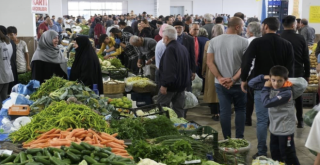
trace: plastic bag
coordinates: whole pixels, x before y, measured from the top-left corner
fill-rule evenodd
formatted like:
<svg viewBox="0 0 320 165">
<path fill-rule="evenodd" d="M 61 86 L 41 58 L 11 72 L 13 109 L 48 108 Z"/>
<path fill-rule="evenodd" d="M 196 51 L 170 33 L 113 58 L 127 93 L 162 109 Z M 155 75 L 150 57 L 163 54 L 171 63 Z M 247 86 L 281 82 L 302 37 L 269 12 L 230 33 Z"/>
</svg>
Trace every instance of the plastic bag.
<svg viewBox="0 0 320 165">
<path fill-rule="evenodd" d="M 316 115 L 317 115 L 320 110 L 320 104 L 319 104 L 315 106 L 310 110 L 304 114 L 304 118 L 303 119 L 305 124 L 311 127 L 314 119 Z"/>
<path fill-rule="evenodd" d="M 25 95 L 26 97 L 26 95 L 30 95 L 36 91 L 38 87 L 39 89 L 40 85 L 40 82 L 36 80 L 30 80 L 30 81 L 27 85 L 19 84 L 15 85 L 12 89 L 12 92 L 14 92 Z"/>
<path fill-rule="evenodd" d="M 308 85 L 308 83 L 304 78 L 300 77 L 298 78 L 289 78 L 289 81 L 292 82 L 293 86 L 292 87 L 293 99 L 295 99 L 301 96 L 306 89 Z"/>
<path fill-rule="evenodd" d="M 203 80 L 196 74 L 195 78 L 192 82 L 192 93 L 197 96 L 200 96 L 202 90 L 203 84 Z"/>
<path fill-rule="evenodd" d="M 193 93 L 189 92 L 185 92 L 185 104 L 184 109 L 188 109 L 193 108 L 198 105 L 198 100 L 197 98 Z"/>
</svg>

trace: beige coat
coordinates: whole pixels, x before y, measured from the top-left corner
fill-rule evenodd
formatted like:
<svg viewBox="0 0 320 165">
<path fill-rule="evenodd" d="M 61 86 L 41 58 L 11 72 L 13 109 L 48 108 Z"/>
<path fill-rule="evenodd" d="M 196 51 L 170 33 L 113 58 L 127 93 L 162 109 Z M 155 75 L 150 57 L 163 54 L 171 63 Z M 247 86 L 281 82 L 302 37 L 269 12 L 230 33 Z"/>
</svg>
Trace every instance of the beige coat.
<svg viewBox="0 0 320 165">
<path fill-rule="evenodd" d="M 202 74 L 205 79 L 204 97 L 203 99 L 205 103 L 219 103 L 219 102 L 215 87 L 215 77 L 211 72 L 208 67 L 206 63 L 207 59 L 207 52 L 209 45 L 210 41 L 207 41 L 204 50 L 203 60 L 202 69 Z"/>
</svg>

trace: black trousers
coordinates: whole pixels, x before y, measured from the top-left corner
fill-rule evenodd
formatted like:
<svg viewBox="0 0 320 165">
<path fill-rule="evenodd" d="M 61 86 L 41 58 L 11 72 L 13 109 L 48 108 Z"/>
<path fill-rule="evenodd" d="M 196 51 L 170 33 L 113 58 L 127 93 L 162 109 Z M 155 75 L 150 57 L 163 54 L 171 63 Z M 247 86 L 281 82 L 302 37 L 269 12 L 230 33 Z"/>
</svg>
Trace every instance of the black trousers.
<svg viewBox="0 0 320 165">
<path fill-rule="evenodd" d="M 303 100 L 301 95 L 300 97 L 299 97 L 296 99 L 295 100 L 296 116 L 298 121 L 301 122 L 303 121 Z"/>
<path fill-rule="evenodd" d="M 270 148 L 272 159 L 278 161 L 285 162 L 285 164 L 290 165 L 300 165 L 299 161 L 296 155 L 296 153 L 294 141 L 294 134 L 287 136 L 278 136 L 271 133 L 270 134 Z M 288 141 L 288 137 L 291 137 L 290 146 L 287 146 Z"/>
<path fill-rule="evenodd" d="M 253 113 L 254 107 L 254 89 L 253 89 L 248 86 L 247 91 L 247 97 L 246 112 L 246 123 L 250 123 L 251 125 L 252 121 L 252 117 L 251 119 Z"/>
<path fill-rule="evenodd" d="M 218 115 L 216 114 L 220 114 L 220 107 L 219 103 L 209 103 L 210 111 L 211 109 L 211 114 Z"/>
</svg>

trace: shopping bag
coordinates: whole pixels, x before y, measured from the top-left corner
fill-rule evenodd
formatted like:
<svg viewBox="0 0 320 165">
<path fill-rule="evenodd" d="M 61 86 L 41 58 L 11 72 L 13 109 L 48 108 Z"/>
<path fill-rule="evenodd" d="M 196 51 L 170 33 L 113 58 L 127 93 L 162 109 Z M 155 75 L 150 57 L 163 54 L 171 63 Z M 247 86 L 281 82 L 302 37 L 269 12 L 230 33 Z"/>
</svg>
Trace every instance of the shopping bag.
<svg viewBox="0 0 320 165">
<path fill-rule="evenodd" d="M 320 104 L 319 104 L 315 106 L 310 110 L 304 114 L 304 118 L 303 119 L 305 124 L 311 127 L 314 119 L 316 115 L 317 115 L 320 110 Z"/>
<path fill-rule="evenodd" d="M 203 80 L 196 74 L 195 78 L 192 82 L 192 93 L 196 96 L 200 96 L 202 89 L 203 84 Z"/>
<path fill-rule="evenodd" d="M 193 93 L 189 92 L 185 92 L 185 104 L 184 109 L 188 109 L 193 108 L 198 105 L 198 100 L 197 98 Z"/>
</svg>

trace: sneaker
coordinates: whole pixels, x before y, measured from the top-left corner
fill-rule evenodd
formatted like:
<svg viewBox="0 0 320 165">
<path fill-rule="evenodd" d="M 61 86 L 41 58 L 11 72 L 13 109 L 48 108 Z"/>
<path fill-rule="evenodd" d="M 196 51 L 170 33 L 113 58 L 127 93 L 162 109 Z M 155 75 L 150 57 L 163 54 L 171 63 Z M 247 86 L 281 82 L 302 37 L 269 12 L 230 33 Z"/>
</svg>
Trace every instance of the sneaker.
<svg viewBox="0 0 320 165">
<path fill-rule="evenodd" d="M 258 153 L 257 153 L 251 157 L 253 158 L 251 159 L 255 159 L 260 156 L 265 156 L 266 157 L 268 156 L 263 154 L 261 155 Z"/>
<path fill-rule="evenodd" d="M 304 128 L 304 122 L 302 121 L 298 121 L 297 129 L 298 128 Z"/>
</svg>

